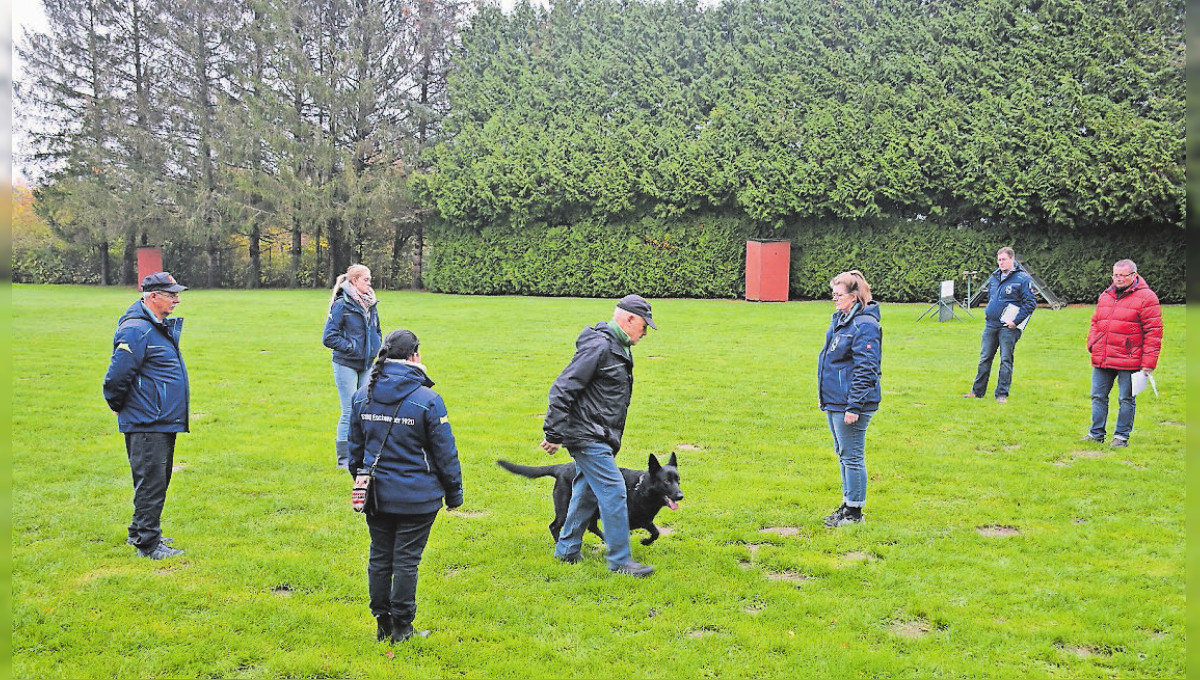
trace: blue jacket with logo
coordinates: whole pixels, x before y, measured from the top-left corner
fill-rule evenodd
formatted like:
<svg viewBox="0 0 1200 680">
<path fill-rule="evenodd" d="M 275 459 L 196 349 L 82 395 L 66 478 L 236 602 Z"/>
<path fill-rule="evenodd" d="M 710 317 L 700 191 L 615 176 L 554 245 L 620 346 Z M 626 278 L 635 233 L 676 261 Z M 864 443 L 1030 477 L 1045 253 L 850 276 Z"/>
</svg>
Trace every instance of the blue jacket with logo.
<svg viewBox="0 0 1200 680">
<path fill-rule="evenodd" d="M 382 343 L 381 328 L 376 306 L 372 306 L 368 312 L 343 289 L 339 289 L 337 297 L 331 306 L 323 332 L 323 345 L 332 350 L 332 360 L 336 363 L 352 368 L 360 372 L 369 370 Z"/>
<path fill-rule="evenodd" d="M 189 403 L 189 381 L 179 344 L 184 318 L 170 318 L 161 322 L 140 299 L 129 307 L 120 319 L 113 340 L 113 352 L 103 384 L 103 394 L 110 408 L 117 413 L 119 432 L 156 432 L 175 433 L 188 431 Z"/>
<path fill-rule="evenodd" d="M 1019 309 L 1013 324 L 1020 325 L 1036 310 L 1036 299 L 1033 289 L 1033 282 L 1027 273 L 1014 263 L 1014 269 L 1006 277 L 1001 269 L 995 270 L 988 279 L 988 290 L 989 300 L 985 310 L 986 323 L 993 325 L 1000 325 L 1000 319 L 1007 304 L 1015 304 Z"/>
<path fill-rule="evenodd" d="M 818 368 L 819 398 L 820 408 L 825 411 L 863 413 L 877 410 L 881 397 L 881 331 L 879 305 L 873 301 L 864 308 L 857 302 L 848 314 L 834 312 L 824 345 L 819 355 Z"/>
<path fill-rule="evenodd" d="M 444 402 L 431 388 L 434 383 L 427 377 L 423 366 L 408 361 L 388 360 L 373 383 L 357 391 L 353 398 L 349 438 L 350 445 L 349 468 L 351 475 L 365 474 L 379 456 L 372 485 L 377 485 L 378 512 L 395 514 L 424 514 L 440 510 L 444 500 L 447 507 L 456 508 L 464 502 L 459 458 Z"/>
</svg>

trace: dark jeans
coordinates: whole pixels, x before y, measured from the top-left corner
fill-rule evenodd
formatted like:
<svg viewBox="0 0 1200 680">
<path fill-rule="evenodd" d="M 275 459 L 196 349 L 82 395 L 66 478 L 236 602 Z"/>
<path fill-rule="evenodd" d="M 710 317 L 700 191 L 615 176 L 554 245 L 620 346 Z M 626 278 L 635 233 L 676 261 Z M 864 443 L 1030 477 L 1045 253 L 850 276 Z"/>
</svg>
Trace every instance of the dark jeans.
<svg viewBox="0 0 1200 680">
<path fill-rule="evenodd" d="M 369 605 L 374 617 L 390 614 L 393 624 L 397 626 L 413 622 L 416 612 L 416 593 L 419 565 L 437 512 L 419 515 L 401 515 L 381 513 L 366 517 L 371 539 L 368 567 Z"/>
<path fill-rule="evenodd" d="M 987 323 L 982 334 L 980 358 L 977 373 L 971 391 L 978 397 L 984 397 L 986 393 L 994 356 L 999 348 L 1001 362 L 998 373 L 995 394 L 996 398 L 1008 396 L 1013 372 L 1013 358 L 1016 345 L 1022 334 L 1021 329 L 1011 329 L 1006 326 Z"/>
<path fill-rule="evenodd" d="M 162 536 L 160 521 L 172 472 L 176 433 L 135 432 L 125 434 L 125 442 L 132 476 L 134 492 L 134 511 L 127 535 L 140 550 L 153 550 L 159 543 Z"/>
</svg>

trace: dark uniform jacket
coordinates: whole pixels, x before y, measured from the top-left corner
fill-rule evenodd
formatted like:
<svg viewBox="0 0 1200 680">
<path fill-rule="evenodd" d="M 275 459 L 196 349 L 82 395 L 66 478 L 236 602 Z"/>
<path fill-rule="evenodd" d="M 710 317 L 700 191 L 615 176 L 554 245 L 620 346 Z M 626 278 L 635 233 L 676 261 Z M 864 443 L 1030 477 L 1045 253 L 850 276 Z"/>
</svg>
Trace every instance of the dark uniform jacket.
<svg viewBox="0 0 1200 680">
<path fill-rule="evenodd" d="M 825 411 L 862 413 L 877 411 L 881 396 L 881 333 L 879 305 L 872 301 L 864 308 L 857 303 L 847 315 L 837 311 L 832 316 L 824 347 L 819 354 L 818 369 L 819 397 L 820 408 Z"/>
<path fill-rule="evenodd" d="M 139 299 L 129 307 L 120 319 L 113 340 L 113 350 L 109 367 L 103 382 L 103 394 L 110 408 L 117 413 L 119 432 L 152 432 L 175 433 L 188 431 L 190 397 L 188 375 L 179 347 L 183 318 L 177 317 L 161 321 Z"/>
<path fill-rule="evenodd" d="M 444 502 L 447 507 L 456 508 L 464 503 L 460 463 L 445 404 L 440 396 L 431 389 L 433 383 L 420 365 L 404 361 L 388 360 L 368 397 L 369 385 L 357 391 L 353 398 L 349 438 L 350 445 L 349 468 L 351 475 L 365 474 L 378 457 L 373 485 L 377 485 L 378 512 L 394 514 L 425 514 L 439 510 Z"/>
</svg>

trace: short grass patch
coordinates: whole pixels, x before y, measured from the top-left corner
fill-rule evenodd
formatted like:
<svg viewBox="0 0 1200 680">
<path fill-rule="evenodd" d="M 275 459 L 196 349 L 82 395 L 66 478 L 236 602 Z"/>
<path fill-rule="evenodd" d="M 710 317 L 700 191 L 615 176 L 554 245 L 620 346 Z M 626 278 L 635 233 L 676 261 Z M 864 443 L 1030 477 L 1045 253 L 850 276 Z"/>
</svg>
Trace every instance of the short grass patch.
<svg viewBox="0 0 1200 680">
<path fill-rule="evenodd" d="M 648 454 L 678 456 L 686 500 L 658 517 L 671 531 L 652 546 L 633 545 L 635 558 L 658 567 L 646 580 L 608 573 L 599 541 L 588 536 L 581 565 L 563 565 L 552 559 L 550 482 L 516 479 L 495 465 L 497 457 L 525 463 L 555 462 L 537 447 L 548 387 L 569 358 L 578 330 L 610 315 L 612 300 L 453 296 L 382 291 L 380 312 L 386 329 L 409 327 L 421 337 L 423 356 L 449 407 L 463 462 L 466 505 L 438 518 L 422 565 L 417 626 L 433 633 L 400 646 L 376 645 L 366 602 L 366 529 L 349 507 L 350 476 L 334 467 L 335 389 L 320 336 L 328 297 L 324 291 L 187 291 L 178 312 L 186 318 L 183 345 L 192 381 L 192 433 L 181 436 L 163 527 L 187 555 L 165 563 L 138 559 L 123 540 L 131 509 L 129 471 L 114 419 L 99 394 L 116 318 L 135 296 L 129 289 L 20 286 L 12 287 L 12 675 L 24 678 L 227 677 L 797 677 L 1183 677 L 1185 670 L 1185 331 L 1183 307 L 1168 307 L 1158 395 L 1141 397 L 1131 446 L 1118 453 L 1077 442 L 1088 427 L 1090 369 L 1083 345 L 1091 307 L 1038 311 L 1017 348 L 1014 385 L 1009 403 L 961 399 L 975 371 L 981 322 L 915 322 L 925 305 L 884 305 L 884 402 L 868 435 L 869 493 L 865 523 L 828 530 L 820 519 L 840 503 L 840 482 L 826 422 L 816 407 L 815 362 L 831 312 L 829 303 L 654 300 L 659 330 L 637 347 L 636 388 L 620 464 L 644 468 Z M 1014 535 L 984 535 L 986 527 L 1017 529 Z"/>
</svg>

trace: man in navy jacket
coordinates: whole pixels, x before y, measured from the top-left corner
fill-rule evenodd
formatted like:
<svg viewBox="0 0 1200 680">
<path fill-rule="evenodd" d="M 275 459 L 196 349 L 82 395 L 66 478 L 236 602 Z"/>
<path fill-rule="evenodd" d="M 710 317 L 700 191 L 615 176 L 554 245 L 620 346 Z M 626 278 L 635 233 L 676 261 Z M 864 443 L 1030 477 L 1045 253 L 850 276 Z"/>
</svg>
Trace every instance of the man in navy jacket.
<svg viewBox="0 0 1200 680">
<path fill-rule="evenodd" d="M 185 289 L 167 271 L 146 276 L 142 282 L 142 297 L 131 305 L 121 317 L 113 339 L 113 349 L 109 367 L 103 383 L 103 394 L 110 408 L 117 413 L 119 430 L 124 436 L 134 486 L 134 512 L 128 531 L 127 543 L 134 546 L 140 556 L 156 560 L 182 555 L 183 551 L 170 547 L 171 539 L 162 537 L 160 521 L 171 476 L 176 434 L 188 431 L 189 381 L 179 345 L 183 318 L 167 319 L 180 301 L 179 293 Z"/>
<path fill-rule="evenodd" d="M 993 360 L 998 348 L 1001 356 L 1001 364 L 997 378 L 995 397 L 998 402 L 1007 402 L 1012 376 L 1015 346 L 1021 336 L 1026 323 L 1037 306 L 1032 281 L 1016 262 L 1013 248 L 1005 247 L 996 252 L 999 267 L 988 279 L 989 300 L 985 312 L 985 325 L 982 335 L 980 358 L 975 379 L 971 391 L 962 396 L 969 398 L 981 398 L 986 395 Z"/>
</svg>

